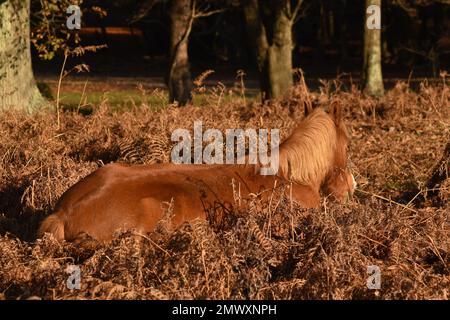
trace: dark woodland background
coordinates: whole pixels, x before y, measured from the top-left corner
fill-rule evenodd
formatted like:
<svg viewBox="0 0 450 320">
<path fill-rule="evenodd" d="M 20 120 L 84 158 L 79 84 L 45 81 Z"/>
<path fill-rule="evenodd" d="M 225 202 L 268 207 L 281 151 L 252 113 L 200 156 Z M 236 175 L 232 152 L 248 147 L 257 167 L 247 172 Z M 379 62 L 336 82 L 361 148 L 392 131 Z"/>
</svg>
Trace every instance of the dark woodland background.
<svg viewBox="0 0 450 320">
<path fill-rule="evenodd" d="M 170 1 L 122 1 L 113 2 L 99 1 L 85 1 L 83 7 L 100 6 L 107 12 L 107 16 L 102 18 L 93 13 L 87 13 L 83 16 L 81 33 L 82 45 L 107 44 L 109 48 L 93 53 L 88 53 L 83 58 L 68 62 L 72 64 L 83 62 L 91 66 L 91 76 L 144 77 L 156 78 L 155 86 L 162 85 L 169 62 L 170 42 Z M 311 80 L 319 78 L 334 78 L 339 75 L 350 75 L 358 80 L 362 67 L 365 1 L 347 0 L 326 1 L 322 0 L 305 0 L 293 29 L 293 66 L 304 70 L 306 77 Z M 384 78 L 388 80 L 409 77 L 411 72 L 412 78 L 439 77 L 439 70 L 448 69 L 450 61 L 450 6 L 443 1 L 383 1 L 382 12 L 382 57 Z M 238 69 L 246 71 L 249 86 L 257 87 L 256 65 L 248 39 L 241 1 L 212 1 L 205 7 L 209 10 L 224 10 L 211 16 L 196 19 L 189 40 L 189 57 L 194 77 L 211 68 L 217 72 L 211 79 L 230 82 L 234 80 Z M 61 67 L 62 58 L 44 62 L 38 58 L 34 50 L 35 66 L 38 76 L 58 75 Z"/>
</svg>

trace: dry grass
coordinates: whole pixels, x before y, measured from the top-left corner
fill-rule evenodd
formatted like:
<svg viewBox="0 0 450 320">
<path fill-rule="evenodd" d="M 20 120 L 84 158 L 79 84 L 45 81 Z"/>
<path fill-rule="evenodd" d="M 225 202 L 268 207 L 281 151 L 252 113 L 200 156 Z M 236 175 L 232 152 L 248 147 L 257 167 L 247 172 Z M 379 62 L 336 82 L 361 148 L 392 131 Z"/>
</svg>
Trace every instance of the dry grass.
<svg viewBox="0 0 450 320">
<path fill-rule="evenodd" d="M 444 84 L 432 86 L 423 84 L 418 92 L 411 92 L 405 84 L 400 83 L 380 101 L 362 96 L 358 91 L 344 92 L 330 90 L 331 85 L 325 84 L 320 93 L 308 93 L 304 87 L 298 87 L 286 98 L 268 105 L 253 104 L 245 106 L 241 98 L 222 102 L 223 90 L 201 106 L 178 108 L 170 107 L 154 113 L 145 105 L 128 112 L 111 113 L 106 105 L 100 105 L 90 117 L 68 112 L 61 114 L 61 125 L 58 130 L 56 115 L 45 112 L 32 117 L 17 113 L 0 114 L 0 298 L 11 299 L 37 297 L 48 299 L 385 299 L 448 299 L 450 294 L 449 182 L 444 183 L 439 192 L 440 198 L 409 202 L 422 188 L 450 138 L 450 88 Z M 158 230 L 137 240 L 130 232 L 119 234 L 111 244 L 93 249 L 80 249 L 67 243 L 59 244 L 50 237 L 35 240 L 37 225 L 51 210 L 59 196 L 70 186 L 102 164 L 114 161 L 135 163 L 168 162 L 172 145 L 170 134 L 176 128 L 193 128 L 194 119 L 202 119 L 204 128 L 270 127 L 281 129 L 283 139 L 303 115 L 303 103 L 307 102 L 327 107 L 332 100 L 338 100 L 345 106 L 346 118 L 352 137 L 350 155 L 360 190 L 351 204 L 344 206 L 324 202 L 320 209 L 304 210 L 275 194 L 270 203 L 251 202 L 245 212 L 233 212 L 223 224 L 194 221 L 171 231 L 162 224 Z M 80 265 L 82 275 L 81 290 L 68 290 L 66 268 L 70 264 Z M 366 286 L 368 265 L 378 265 L 382 273 L 381 290 L 369 290 Z M 393 201 L 404 201 L 402 206 Z"/>
</svg>

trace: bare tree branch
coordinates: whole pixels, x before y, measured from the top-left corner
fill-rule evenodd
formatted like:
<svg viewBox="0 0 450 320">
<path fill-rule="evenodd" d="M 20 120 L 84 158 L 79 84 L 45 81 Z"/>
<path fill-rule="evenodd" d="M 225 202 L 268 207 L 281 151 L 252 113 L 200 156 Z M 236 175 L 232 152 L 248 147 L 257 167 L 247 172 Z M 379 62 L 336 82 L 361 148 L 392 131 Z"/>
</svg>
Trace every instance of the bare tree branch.
<svg viewBox="0 0 450 320">
<path fill-rule="evenodd" d="M 200 12 L 195 14 L 194 18 L 196 19 L 197 18 L 208 17 L 216 14 L 221 13 L 226 11 L 226 9 L 216 9 L 218 10 L 204 11 L 200 11 Z"/>
<path fill-rule="evenodd" d="M 145 0 L 147 1 L 143 1 L 137 10 L 137 11 L 131 18 L 129 22 L 132 23 L 138 22 L 139 21 L 143 19 L 158 2 L 160 0 Z"/>
<path fill-rule="evenodd" d="M 297 0 L 297 2 L 293 10 L 294 11 L 291 11 L 288 17 L 292 22 L 294 22 L 299 14 L 301 8 L 304 1 L 302 0 Z"/>
</svg>

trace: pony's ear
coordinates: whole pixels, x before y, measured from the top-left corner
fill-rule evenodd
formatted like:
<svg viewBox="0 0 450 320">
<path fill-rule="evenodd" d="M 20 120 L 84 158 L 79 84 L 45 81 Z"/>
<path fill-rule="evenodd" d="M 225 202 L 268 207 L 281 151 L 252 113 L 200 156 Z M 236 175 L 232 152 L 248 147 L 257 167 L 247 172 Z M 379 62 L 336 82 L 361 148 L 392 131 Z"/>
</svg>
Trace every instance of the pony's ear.
<svg viewBox="0 0 450 320">
<path fill-rule="evenodd" d="M 311 114 L 314 108 L 313 104 L 309 101 L 305 101 L 304 104 L 304 111 L 305 117 L 306 117 Z"/>
<path fill-rule="evenodd" d="M 336 101 L 333 101 L 330 108 L 330 113 L 333 117 L 336 125 L 337 125 L 338 127 L 342 120 L 342 108 L 340 103 Z"/>
</svg>

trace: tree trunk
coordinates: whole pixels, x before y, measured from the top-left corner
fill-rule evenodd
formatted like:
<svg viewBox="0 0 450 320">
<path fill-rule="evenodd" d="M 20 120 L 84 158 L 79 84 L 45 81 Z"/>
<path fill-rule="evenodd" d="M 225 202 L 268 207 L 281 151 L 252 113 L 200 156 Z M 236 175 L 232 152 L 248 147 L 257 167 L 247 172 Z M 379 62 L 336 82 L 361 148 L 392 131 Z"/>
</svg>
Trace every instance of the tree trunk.
<svg viewBox="0 0 450 320">
<path fill-rule="evenodd" d="M 269 1 L 247 0 L 244 7 L 244 13 L 246 22 L 247 34 L 250 43 L 254 48 L 260 76 L 260 82 L 263 99 L 270 99 L 275 98 L 285 93 L 293 85 L 292 62 L 292 51 L 293 47 L 292 34 L 293 17 L 289 17 L 290 7 L 290 0 L 278 1 Z"/>
<path fill-rule="evenodd" d="M 170 62 L 168 78 L 167 80 L 169 92 L 169 99 L 171 103 L 176 102 L 180 105 L 185 105 L 192 100 L 192 82 L 190 70 L 188 51 L 188 43 L 192 25 L 194 19 L 192 9 L 192 0 L 173 0 L 171 6 L 169 14 L 171 22 Z"/>
<path fill-rule="evenodd" d="M 12 109 L 18 109 L 30 112 L 34 111 L 45 102 L 37 88 L 33 74 L 32 67 L 30 45 L 30 0 L 0 0 L 0 111 Z"/>
<path fill-rule="evenodd" d="M 259 75 L 260 87 L 263 100 L 266 99 L 269 91 L 269 79 L 267 75 L 266 65 L 268 46 L 265 28 L 261 21 L 258 0 L 246 0 L 244 6 L 244 14 L 246 26 L 246 30 L 249 47 L 252 52 L 252 55 L 256 60 Z"/>
<path fill-rule="evenodd" d="M 268 49 L 267 64 L 269 83 L 269 87 L 268 98 L 275 98 L 285 93 L 293 84 L 292 55 L 293 44 L 292 41 L 292 24 L 290 20 L 286 15 L 283 10 L 277 10 L 277 13 L 273 22 L 273 35 L 269 42 L 270 44 Z"/>
<path fill-rule="evenodd" d="M 367 25 L 367 21 L 370 17 L 370 14 L 366 13 L 366 18 L 364 22 L 364 26 L 365 30 L 364 35 L 364 60 L 362 76 L 362 86 L 365 93 L 372 96 L 379 97 L 384 95 L 384 89 L 382 73 L 381 58 L 381 29 L 375 28 L 369 29 Z M 366 0 L 366 9 L 372 5 L 377 5 L 380 9 L 382 0 Z"/>
<path fill-rule="evenodd" d="M 347 42 L 347 34 L 348 30 L 347 25 L 348 22 L 346 18 L 345 14 L 347 7 L 347 1 L 342 1 L 342 6 L 337 6 L 335 10 L 336 14 L 336 20 L 337 32 L 337 36 L 339 44 L 341 62 L 347 61 L 349 57 L 349 52 Z"/>
</svg>

